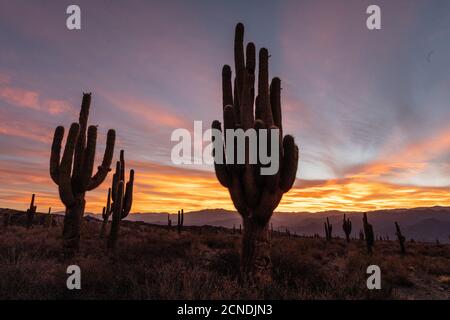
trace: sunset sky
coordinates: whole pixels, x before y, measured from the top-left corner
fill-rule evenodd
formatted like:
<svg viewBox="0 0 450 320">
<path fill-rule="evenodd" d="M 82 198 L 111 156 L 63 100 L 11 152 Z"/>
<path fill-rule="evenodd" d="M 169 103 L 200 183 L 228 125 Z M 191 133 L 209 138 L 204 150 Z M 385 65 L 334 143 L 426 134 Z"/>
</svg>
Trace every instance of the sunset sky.
<svg viewBox="0 0 450 320">
<path fill-rule="evenodd" d="M 270 75 L 282 78 L 282 104 L 285 132 L 293 135 L 300 149 L 299 169 L 295 186 L 281 201 L 278 211 L 320 211 L 333 209 L 362 211 L 385 208 L 450 205 L 450 0 L 344 1 L 210 1 L 206 0 L 172 1 L 42 1 L 0 0 L 0 207 L 26 209 L 32 192 L 37 194 L 38 211 L 46 211 L 49 205 L 56 211 L 63 208 L 48 171 L 50 148 L 54 127 L 76 121 L 83 92 L 93 92 L 90 124 L 99 124 L 97 157 L 100 164 L 108 128 L 117 129 L 116 157 L 124 148 L 128 167 L 136 170 L 134 212 L 186 211 L 207 208 L 234 209 L 227 192 L 216 180 L 212 166 L 202 165 L 175 166 L 170 162 L 171 132 L 177 128 L 193 129 L 193 120 L 202 120 L 206 130 L 214 119 L 221 119 L 221 69 L 224 63 L 233 65 L 233 40 L 235 23 L 244 22 L 247 40 L 270 50 Z M 100 188 L 87 194 L 87 211 L 100 213 L 111 179 L 110 175 Z M 369 31 L 366 27 L 366 7 L 371 4 L 379 4 L 382 14 L 382 30 Z M 66 9 L 71 3 L 81 6 L 82 31 L 69 31 L 66 27 Z"/>
</svg>

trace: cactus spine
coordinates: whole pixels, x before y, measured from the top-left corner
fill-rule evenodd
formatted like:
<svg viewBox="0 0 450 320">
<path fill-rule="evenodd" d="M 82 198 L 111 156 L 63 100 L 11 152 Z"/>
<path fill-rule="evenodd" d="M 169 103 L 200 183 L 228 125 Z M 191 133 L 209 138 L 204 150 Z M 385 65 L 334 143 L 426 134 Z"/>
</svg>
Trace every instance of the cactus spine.
<svg viewBox="0 0 450 320">
<path fill-rule="evenodd" d="M 179 209 L 178 214 L 178 223 L 177 225 L 178 229 L 178 233 L 181 233 L 182 227 L 183 229 L 184 219 L 184 211 L 182 208 L 181 211 Z"/>
<path fill-rule="evenodd" d="M 61 153 L 61 145 L 64 135 L 64 127 L 60 126 L 55 130 L 51 152 L 50 165 L 50 174 L 53 181 L 58 185 L 60 198 L 66 208 L 66 213 L 64 218 L 63 241 L 64 253 L 65 257 L 72 257 L 79 248 L 80 234 L 81 224 L 84 213 L 85 205 L 85 196 L 86 192 L 97 188 L 105 179 L 109 171 L 114 151 L 115 135 L 115 130 L 108 130 L 106 147 L 102 163 L 98 168 L 97 172 L 93 174 L 97 135 L 97 126 L 91 126 L 87 127 L 91 98 L 91 94 L 83 94 L 80 114 L 78 123 L 73 123 L 69 131 L 62 159 L 60 159 Z"/>
<path fill-rule="evenodd" d="M 122 149 L 120 155 L 120 161 L 117 161 L 116 166 L 116 171 L 113 177 L 111 192 L 112 202 L 112 222 L 107 247 L 112 250 L 116 249 L 119 233 L 121 220 L 128 216 L 132 206 L 132 200 L 134 180 L 134 170 L 131 168 L 129 175 L 129 181 L 125 184 L 125 168 L 124 151 Z"/>
<path fill-rule="evenodd" d="M 400 227 L 398 223 L 396 221 L 395 224 L 396 230 L 396 234 L 400 247 L 402 255 L 406 253 L 405 246 L 405 242 L 406 238 L 402 235 Z"/>
<path fill-rule="evenodd" d="M 33 224 L 34 217 L 36 213 L 37 206 L 34 205 L 35 199 L 35 194 L 32 194 L 32 196 L 29 209 L 27 209 L 26 213 L 27 221 L 26 226 L 27 228 L 31 228 Z"/>
<path fill-rule="evenodd" d="M 372 248 L 374 244 L 375 237 L 374 236 L 373 229 L 372 225 L 368 223 L 367 215 L 365 212 L 363 216 L 363 221 L 364 237 L 366 241 L 367 249 L 368 253 L 371 254 L 372 254 Z"/>
<path fill-rule="evenodd" d="M 349 242 L 350 240 L 350 236 L 352 228 L 352 224 L 350 218 L 346 219 L 346 215 L 344 213 L 343 222 L 343 229 L 346 237 L 346 241 Z"/>
<path fill-rule="evenodd" d="M 103 207 L 102 214 L 103 221 L 102 223 L 100 235 L 100 238 L 104 238 L 106 234 L 107 226 L 109 218 L 112 212 L 111 209 L 111 188 L 109 188 L 108 191 L 106 207 Z"/>
<path fill-rule="evenodd" d="M 327 222 L 324 222 L 325 231 L 326 239 L 327 241 L 331 241 L 332 237 L 332 224 L 329 223 L 329 219 L 327 216 L 326 221 Z"/>
<path fill-rule="evenodd" d="M 270 240 L 268 226 L 271 216 L 281 200 L 284 193 L 291 189 L 296 177 L 298 158 L 298 150 L 293 137 L 289 135 L 283 136 L 281 105 L 280 97 L 281 89 L 281 82 L 279 78 L 274 78 L 269 87 L 268 58 L 268 49 L 262 48 L 259 53 L 258 92 L 255 102 L 255 71 L 256 67 L 255 46 L 252 42 L 248 44 L 244 56 L 244 27 L 240 22 L 236 27 L 234 49 L 236 74 L 233 87 L 231 69 L 227 64 L 223 67 L 222 78 L 224 130 L 270 129 L 268 135 L 277 133 L 280 143 L 278 152 L 280 163 L 279 170 L 273 175 L 260 175 L 260 169 L 263 163 L 252 164 L 248 161 L 250 145 L 246 145 L 246 164 L 233 164 L 222 161 L 215 162 L 215 172 L 220 183 L 228 189 L 233 203 L 243 220 L 243 241 L 241 259 L 241 271 L 243 278 L 257 282 L 266 282 L 271 281 L 272 269 L 270 255 Z M 222 150 L 227 147 L 224 137 L 213 137 L 214 150 Z M 222 124 L 216 120 L 212 124 L 213 129 L 222 131 Z M 279 129 L 278 132 L 271 129 Z"/>
</svg>

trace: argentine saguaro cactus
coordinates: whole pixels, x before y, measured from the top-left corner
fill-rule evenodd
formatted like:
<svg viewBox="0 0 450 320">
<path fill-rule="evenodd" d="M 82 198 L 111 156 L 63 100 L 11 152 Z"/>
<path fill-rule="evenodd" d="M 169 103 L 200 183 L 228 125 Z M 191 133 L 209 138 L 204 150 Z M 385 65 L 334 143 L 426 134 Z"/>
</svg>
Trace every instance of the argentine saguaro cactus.
<svg viewBox="0 0 450 320">
<path fill-rule="evenodd" d="M 52 222 L 53 218 L 53 217 L 51 213 L 51 207 L 49 207 L 48 213 L 46 215 L 44 221 L 44 227 L 46 228 L 50 228 L 52 226 L 53 220 Z"/>
<path fill-rule="evenodd" d="M 112 212 L 111 209 L 111 188 L 109 188 L 108 191 L 106 207 L 103 207 L 102 214 L 102 218 L 103 220 L 100 233 L 100 238 L 104 238 L 106 234 L 107 227 L 109 218 Z"/>
<path fill-rule="evenodd" d="M 178 230 L 178 234 L 179 232 L 180 234 L 183 227 L 184 221 L 184 210 L 182 209 L 178 211 L 178 219 L 177 223 L 178 222 L 177 226 Z"/>
<path fill-rule="evenodd" d="M 350 236 L 352 228 L 352 224 L 350 218 L 346 219 L 346 215 L 344 213 L 343 222 L 343 229 L 346 237 L 346 241 L 349 242 L 350 240 Z"/>
<path fill-rule="evenodd" d="M 325 223 L 324 221 L 324 226 L 325 230 L 326 240 L 329 241 L 332 239 L 332 224 L 329 223 L 329 219 L 327 216 L 326 221 Z"/>
<path fill-rule="evenodd" d="M 107 245 L 109 249 L 115 250 L 117 244 L 119 233 L 121 220 L 128 216 L 132 206 L 132 200 L 134 180 L 134 171 L 132 168 L 129 173 L 129 181 L 127 182 L 125 188 L 125 168 L 124 151 L 121 149 L 120 156 L 120 161 L 117 161 L 116 166 L 116 171 L 113 177 L 111 192 L 112 202 L 112 221 Z"/>
<path fill-rule="evenodd" d="M 369 254 L 372 254 L 372 248 L 374 244 L 374 241 L 375 239 L 372 225 L 368 223 L 367 215 L 365 212 L 363 215 L 363 223 L 364 237 L 366 241 L 367 249 Z"/>
<path fill-rule="evenodd" d="M 68 134 L 62 159 L 60 159 L 61 151 L 61 145 L 64 135 L 64 127 L 60 126 L 55 130 L 51 152 L 50 165 L 50 174 L 53 181 L 58 185 L 60 198 L 63 203 L 66 207 L 66 213 L 64 218 L 63 239 L 64 253 L 66 257 L 70 257 L 79 249 L 80 233 L 82 219 L 84 214 L 85 204 L 85 196 L 86 192 L 97 188 L 105 179 L 110 169 L 112 159 L 114 151 L 115 137 L 115 130 L 108 130 L 106 146 L 103 160 L 96 173 L 93 174 L 97 135 L 97 126 L 91 126 L 87 127 L 89 112 L 91 101 L 91 94 L 83 94 L 79 122 L 72 124 Z"/>
<path fill-rule="evenodd" d="M 32 227 L 33 223 L 34 217 L 36 213 L 37 206 L 34 205 L 35 199 L 35 194 L 32 194 L 32 196 L 29 209 L 27 209 L 26 214 L 27 219 L 26 226 L 28 228 Z"/>
<path fill-rule="evenodd" d="M 402 235 L 400 227 L 398 223 L 396 221 L 395 224 L 396 230 L 396 234 L 400 247 L 402 255 L 403 254 L 407 253 L 406 252 L 405 248 L 405 244 L 406 238 Z"/>
<path fill-rule="evenodd" d="M 267 136 L 278 134 L 279 171 L 272 175 L 262 175 L 260 170 L 263 165 L 259 156 L 255 164 L 249 162 L 249 151 L 250 147 L 247 142 L 245 149 L 245 164 L 227 163 L 225 156 L 223 161 L 216 161 L 214 166 L 217 177 L 222 186 L 227 188 L 234 205 L 243 220 L 243 234 L 241 262 L 241 272 L 244 279 L 260 281 L 270 281 L 272 272 L 270 253 L 270 241 L 268 225 L 272 215 L 282 198 L 283 194 L 291 188 L 295 180 L 298 162 L 298 150 L 293 137 L 289 135 L 283 136 L 281 104 L 280 98 L 281 88 L 281 82 L 279 78 L 274 78 L 269 86 L 268 58 L 268 49 L 262 48 L 259 53 L 258 88 L 257 96 L 255 101 L 255 71 L 256 67 L 255 46 L 252 42 L 248 44 L 244 56 L 244 26 L 239 23 L 236 27 L 234 49 L 235 68 L 236 72 L 233 87 L 231 68 L 227 65 L 223 66 L 222 77 L 224 130 L 235 130 L 240 129 L 247 133 L 249 129 L 256 129 L 258 134 L 266 129 Z M 230 145 L 224 137 L 212 138 L 215 145 L 224 146 L 225 152 Z M 222 124 L 217 120 L 212 123 L 212 128 L 216 130 L 222 130 Z"/>
</svg>

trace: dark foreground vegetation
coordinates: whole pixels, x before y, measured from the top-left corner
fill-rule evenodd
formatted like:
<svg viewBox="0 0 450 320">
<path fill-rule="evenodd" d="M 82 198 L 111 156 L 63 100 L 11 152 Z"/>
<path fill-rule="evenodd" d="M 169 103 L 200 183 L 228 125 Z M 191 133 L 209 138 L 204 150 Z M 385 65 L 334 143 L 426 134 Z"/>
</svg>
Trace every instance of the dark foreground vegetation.
<svg viewBox="0 0 450 320">
<path fill-rule="evenodd" d="M 0 226 L 0 299 L 450 299 L 450 245 L 431 243 L 407 243 L 407 253 L 402 255 L 397 241 L 375 241 L 372 256 L 368 255 L 365 240 L 334 239 L 299 237 L 285 233 L 271 232 L 272 241 L 271 252 L 273 267 L 273 282 L 262 288 L 251 287 L 239 281 L 240 243 L 242 235 L 236 230 L 214 227 L 184 227 L 180 234 L 176 227 L 158 226 L 137 222 L 123 221 L 120 232 L 119 245 L 114 254 L 107 250 L 104 239 L 100 238 L 102 222 L 91 218 L 84 218 L 79 255 L 70 260 L 64 260 L 61 248 L 63 217 L 53 216 L 52 225 L 45 224 L 46 215 L 36 214 L 33 227 L 27 228 L 26 214 L 16 214 L 8 227 Z M 366 286 L 366 267 L 372 264 L 380 265 L 382 272 L 382 290 L 368 290 Z M 71 264 L 79 265 L 82 271 L 82 289 L 69 291 L 66 287 L 66 267 Z"/>
</svg>

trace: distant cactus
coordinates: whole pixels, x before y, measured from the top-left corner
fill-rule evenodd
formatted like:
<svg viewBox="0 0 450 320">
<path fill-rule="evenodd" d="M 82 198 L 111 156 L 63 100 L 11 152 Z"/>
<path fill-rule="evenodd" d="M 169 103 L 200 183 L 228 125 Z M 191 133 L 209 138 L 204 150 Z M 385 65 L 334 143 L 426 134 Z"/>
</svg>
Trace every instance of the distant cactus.
<svg viewBox="0 0 450 320">
<path fill-rule="evenodd" d="M 285 232 L 288 238 L 292 237 L 291 236 L 291 234 L 288 228 L 287 229 L 286 227 Z"/>
<path fill-rule="evenodd" d="M 372 225 L 368 223 L 368 221 L 366 213 L 364 213 L 363 218 L 364 236 L 366 241 L 367 249 L 369 254 L 372 254 L 372 248 L 374 244 L 375 237 L 374 236 L 373 229 Z"/>
<path fill-rule="evenodd" d="M 169 212 L 167 216 L 168 222 L 167 220 L 168 224 L 168 228 L 170 229 L 172 225 L 172 221 L 170 217 L 170 216 Z"/>
<path fill-rule="evenodd" d="M 64 218 L 63 241 L 64 253 L 65 257 L 72 257 L 79 248 L 81 225 L 85 207 L 85 196 L 86 192 L 97 188 L 105 179 L 110 169 L 112 159 L 114 151 L 115 135 L 115 130 L 109 130 L 107 140 L 106 147 L 102 163 L 98 168 L 97 174 L 93 175 L 97 135 L 97 126 L 91 126 L 87 127 L 91 98 L 91 94 L 83 94 L 81 109 L 79 119 L 79 123 L 73 123 L 68 134 L 65 149 L 61 160 L 61 145 L 64 135 L 64 127 L 60 126 L 56 128 L 54 135 L 51 152 L 50 165 L 50 174 L 53 181 L 58 185 L 60 198 L 63 203 L 66 207 L 66 213 Z"/>
<path fill-rule="evenodd" d="M 324 223 L 325 230 L 326 240 L 329 241 L 332 239 L 332 224 L 329 223 L 329 218 L 327 217 L 325 222 Z"/>
<path fill-rule="evenodd" d="M 100 238 L 104 238 L 106 234 L 108 222 L 110 217 L 112 213 L 111 206 L 111 188 L 109 188 L 108 191 L 106 206 L 107 207 L 103 207 L 102 214 L 102 218 L 103 220 L 100 233 Z"/>
<path fill-rule="evenodd" d="M 51 213 L 51 208 L 50 206 L 47 214 L 45 217 L 44 223 L 44 227 L 46 228 L 48 228 L 52 227 L 53 217 Z"/>
<path fill-rule="evenodd" d="M 395 221 L 396 233 L 397 239 L 398 239 L 401 250 L 401 253 L 404 254 L 406 253 L 405 246 L 405 242 L 406 238 L 402 235 L 400 227 L 398 223 L 396 222 Z"/>
<path fill-rule="evenodd" d="M 26 213 L 27 221 L 26 226 L 27 228 L 31 228 L 33 225 L 34 215 L 35 217 L 37 206 L 34 205 L 35 199 L 35 194 L 32 194 L 32 196 L 29 209 L 27 209 Z"/>
<path fill-rule="evenodd" d="M 182 208 L 181 211 L 179 209 L 178 214 L 178 221 L 177 225 L 178 233 L 181 233 L 183 227 L 184 221 L 184 211 Z"/>
<path fill-rule="evenodd" d="M 269 129 L 268 135 L 275 133 L 271 129 L 278 129 L 280 143 L 278 152 L 280 156 L 280 168 L 274 175 L 266 176 L 259 174 L 262 163 L 252 164 L 248 160 L 249 147 L 246 148 L 247 160 L 245 164 L 227 163 L 223 161 L 215 162 L 215 170 L 217 178 L 222 185 L 228 189 L 235 208 L 243 218 L 244 230 L 241 260 L 241 273 L 244 279 L 248 279 L 257 282 L 271 282 L 272 268 L 270 254 L 270 242 L 268 224 L 272 215 L 282 198 L 283 194 L 290 190 L 295 181 L 298 162 L 298 148 L 292 136 L 288 135 L 283 137 L 281 102 L 281 82 L 279 78 L 274 78 L 269 87 L 268 50 L 263 47 L 259 53 L 259 66 L 257 98 L 255 102 L 255 71 L 256 67 L 255 46 L 252 42 L 248 44 L 244 56 L 244 26 L 239 23 L 236 27 L 234 49 L 236 75 L 233 87 L 231 68 L 225 64 L 222 71 L 222 82 L 224 130 Z M 215 147 L 229 147 L 224 138 L 213 140 Z M 217 120 L 212 123 L 213 129 L 222 131 L 222 124 Z"/>
<path fill-rule="evenodd" d="M 343 222 L 343 229 L 346 237 L 346 241 L 349 242 L 350 240 L 350 236 L 352 229 L 352 224 L 350 218 L 346 219 L 346 215 L 344 213 Z"/>
<path fill-rule="evenodd" d="M 129 176 L 129 180 L 126 184 L 126 189 L 125 186 L 125 168 L 124 151 L 121 149 L 120 156 L 120 161 L 117 161 L 116 166 L 116 171 L 113 177 L 113 181 L 111 190 L 112 202 L 112 222 L 108 242 L 108 249 L 114 250 L 116 247 L 118 239 L 121 220 L 128 216 L 132 206 L 132 200 L 134 180 L 134 170 L 130 170 Z"/>
<path fill-rule="evenodd" d="M 363 241 L 364 239 L 364 234 L 363 230 L 360 230 L 359 235 L 359 240 Z"/>
</svg>

